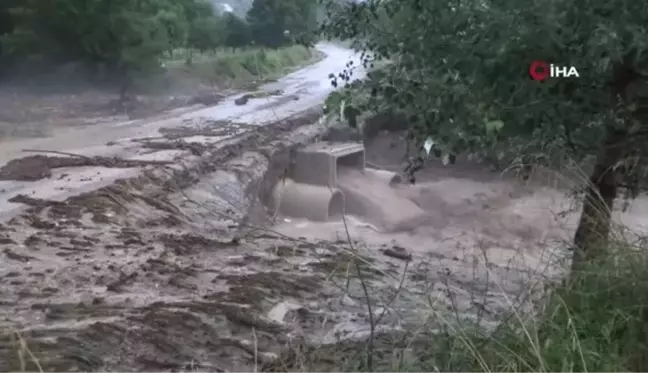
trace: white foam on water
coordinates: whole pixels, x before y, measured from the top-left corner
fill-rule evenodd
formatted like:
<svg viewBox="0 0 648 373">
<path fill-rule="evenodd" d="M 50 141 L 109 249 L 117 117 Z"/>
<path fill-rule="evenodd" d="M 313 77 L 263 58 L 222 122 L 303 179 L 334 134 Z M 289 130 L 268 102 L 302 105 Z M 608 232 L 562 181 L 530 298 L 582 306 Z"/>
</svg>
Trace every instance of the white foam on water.
<svg viewBox="0 0 648 373">
<path fill-rule="evenodd" d="M 415 226 L 425 217 L 425 211 L 410 200 L 399 195 L 394 188 L 382 181 L 365 175 L 362 170 L 346 168 L 338 168 L 338 187 L 345 195 L 347 213 L 358 216 L 381 231 L 394 231 L 406 229 Z"/>
</svg>

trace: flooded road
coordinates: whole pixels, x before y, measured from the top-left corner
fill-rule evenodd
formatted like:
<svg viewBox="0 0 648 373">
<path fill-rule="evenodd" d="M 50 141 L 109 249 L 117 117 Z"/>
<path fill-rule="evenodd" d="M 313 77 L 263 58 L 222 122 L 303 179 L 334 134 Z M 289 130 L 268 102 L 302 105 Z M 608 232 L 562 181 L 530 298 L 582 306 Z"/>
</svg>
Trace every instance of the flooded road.
<svg viewBox="0 0 648 373">
<path fill-rule="evenodd" d="M 343 70 L 348 61 L 354 61 L 354 65 L 359 65 L 357 56 L 350 50 L 330 44 L 318 44 L 317 48 L 327 56 L 322 61 L 295 72 L 275 82 L 266 85 L 243 105 L 236 105 L 236 100 L 247 94 L 233 96 L 212 107 L 171 112 L 157 118 L 116 123 L 98 123 L 89 127 L 61 130 L 53 137 L 1 142 L 0 147 L 0 165 L 15 159 L 33 154 L 22 150 L 60 151 L 85 156 L 118 157 L 122 159 L 132 159 L 172 163 L 192 156 L 191 147 L 228 142 L 259 126 L 284 119 L 321 105 L 332 89 L 328 75 Z M 112 183 L 118 179 L 136 176 L 141 171 L 136 167 L 97 167 L 88 162 L 88 166 L 59 167 L 42 177 L 32 175 L 21 177 L 0 174 L 0 221 L 15 215 L 22 205 L 9 202 L 10 198 L 18 193 L 38 198 L 61 200 L 76 194 L 90 191 Z M 28 163 L 15 162 L 13 174 L 25 173 L 25 168 L 47 168 L 40 159 L 33 159 Z M 170 142 L 180 142 L 187 146 L 169 146 Z M 358 79 L 364 75 L 360 68 L 355 74 Z"/>
<path fill-rule="evenodd" d="M 327 318 L 332 287 L 325 284 L 328 264 L 344 250 L 332 246 L 319 251 L 317 243 L 252 236 L 237 241 L 227 234 L 233 207 L 215 205 L 214 200 L 236 205 L 232 199 L 249 197 L 250 176 L 263 176 L 271 154 L 278 141 L 296 133 L 299 142 L 302 127 L 318 127 L 319 107 L 332 89 L 327 76 L 342 69 L 354 53 L 332 45 L 317 46 L 328 56 L 322 61 L 262 88 L 272 94 L 250 99 L 246 105 L 236 105 L 236 95 L 215 106 L 151 120 L 99 124 L 79 130 L 66 131 L 49 138 L 2 143 L 3 180 L 0 184 L 0 240 L 3 246 L 0 276 L 0 371 L 17 370 L 24 350 L 11 342 L 10 334 L 20 333 L 39 363 L 28 362 L 28 370 L 129 370 L 164 371 L 174 370 L 251 371 L 265 362 L 275 359 L 301 326 L 290 320 L 309 302 L 314 312 L 303 321 L 306 335 L 319 328 L 321 316 Z M 31 155 L 22 149 L 49 151 Z M 345 312 L 339 318 L 357 318 Z M 332 332 L 321 330 L 330 341 Z"/>
</svg>

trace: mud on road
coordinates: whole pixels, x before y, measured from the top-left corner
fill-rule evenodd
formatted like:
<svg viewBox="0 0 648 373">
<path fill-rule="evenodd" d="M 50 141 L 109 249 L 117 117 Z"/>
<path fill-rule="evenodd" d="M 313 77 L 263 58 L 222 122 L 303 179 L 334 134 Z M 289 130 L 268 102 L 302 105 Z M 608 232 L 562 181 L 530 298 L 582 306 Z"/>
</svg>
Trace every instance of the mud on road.
<svg viewBox="0 0 648 373">
<path fill-rule="evenodd" d="M 471 167 L 442 168 L 431 165 L 419 176 L 419 185 L 398 189 L 399 198 L 409 199 L 427 213 L 423 222 L 385 234 L 356 216 L 320 224 L 268 213 L 261 202 L 290 166 L 293 148 L 324 136 L 329 124 L 318 121 L 321 103 L 331 90 L 328 73 L 341 69 L 353 53 L 333 46 L 322 46 L 328 58 L 263 88 L 266 92 L 285 91 L 283 96 L 250 99 L 245 106 L 236 105 L 236 98 L 227 98 L 221 104 L 152 121 L 135 121 L 71 130 L 52 137 L 5 143 L 0 151 L 0 224 L 0 370 L 90 371 L 95 370 L 133 371 L 248 371 L 259 370 L 328 371 L 345 369 L 339 361 L 357 361 L 373 328 L 386 370 L 397 370 L 389 359 L 412 340 L 406 330 L 433 332 L 440 325 L 459 316 L 491 326 L 514 302 L 528 304 L 538 282 L 544 279 L 554 242 L 565 230 L 551 219 L 565 197 L 555 191 L 524 187 Z M 398 172 L 402 168 L 403 140 L 391 135 L 378 137 L 367 149 L 367 161 Z M 11 338 L 19 335 L 28 347 Z"/>
<path fill-rule="evenodd" d="M 442 313 L 459 314 L 463 317 L 493 322 L 514 302 L 528 298 L 529 278 L 537 280 L 533 267 L 512 266 L 505 261 L 475 262 L 475 257 L 492 251 L 473 251 L 480 243 L 462 238 L 472 229 L 481 229 L 477 237 L 498 249 L 502 238 L 487 233 L 490 212 L 476 202 L 500 201 L 500 211 L 529 196 L 531 192 L 511 195 L 515 188 L 503 187 L 482 198 L 469 190 L 453 206 L 439 204 L 449 196 L 431 198 L 431 188 L 407 189 L 419 203 L 431 212 L 426 225 L 390 235 L 379 234 L 355 218 L 320 225 L 268 215 L 257 204 L 232 203 L 233 195 L 255 201 L 266 185 L 280 179 L 291 145 L 314 139 L 321 129 L 312 130 L 317 112 L 250 130 L 229 145 L 201 145 L 194 161 L 168 167 L 148 165 L 143 175 L 61 201 L 44 200 L 25 195 L 14 196 L 14 201 L 27 205 L 29 209 L 0 227 L 0 241 L 3 245 L 3 266 L 0 275 L 2 345 L 2 370 L 33 369 L 52 371 L 134 370 L 143 371 L 213 370 L 218 371 L 287 370 L 341 370 L 332 353 L 358 355 L 352 342 L 367 338 L 372 317 L 378 334 L 393 335 L 409 324 L 429 323 L 431 329 L 443 322 Z M 400 159 L 397 147 L 378 142 L 368 152 L 369 160 Z M 184 138 L 194 133 L 171 132 L 154 146 L 187 147 Z M 321 345 L 332 346 L 330 352 L 306 364 L 301 355 Z M 462 205 L 465 211 L 440 225 L 433 212 L 443 208 L 445 213 Z M 256 185 L 248 190 L 224 191 L 213 183 L 224 178 L 234 185 Z M 11 339 L 18 331 L 34 358 Z M 441 181 L 432 169 L 427 181 Z M 46 165 L 58 164 L 59 158 L 47 158 Z M 231 206 L 210 203 L 221 198 Z M 367 298 L 372 306 L 372 316 L 368 313 Z M 392 353 L 394 343 L 383 346 Z M 462 245 L 473 245 L 471 254 Z M 370 291 L 365 293 L 360 278 Z M 85 159 L 65 161 L 84 163 Z"/>
<path fill-rule="evenodd" d="M 193 364 L 194 368 L 225 370 L 247 369 L 252 348 L 249 344 L 250 329 L 257 334 L 257 359 L 263 359 L 265 353 L 283 344 L 274 340 L 284 328 L 281 321 L 259 316 L 259 310 L 274 299 L 281 299 L 286 295 L 315 294 L 322 281 L 308 274 L 308 263 L 300 270 L 286 259 L 288 246 L 272 240 L 233 240 L 231 235 L 193 233 L 186 214 L 171 199 L 183 197 L 182 190 L 247 152 L 269 156 L 282 149 L 278 141 L 293 130 L 317 120 L 319 113 L 315 111 L 267 126 L 247 128 L 245 135 L 228 145 L 202 145 L 201 157 L 177 167 L 164 169 L 158 164 L 84 157 L 30 156 L 10 162 L 0 171 L 4 177 L 25 180 L 26 165 L 38 164 L 39 175 L 27 175 L 34 180 L 48 175 L 52 168 L 97 165 L 104 167 L 149 166 L 143 175 L 61 201 L 46 200 L 19 194 L 10 200 L 28 206 L 26 211 L 0 226 L 0 240 L 4 249 L 1 276 L 2 318 L 0 328 L 4 334 L 2 348 L 4 370 L 19 370 L 18 354 L 10 342 L 10 332 L 19 331 L 45 370 L 157 370 L 178 369 L 185 364 Z M 181 140 L 194 134 L 173 131 L 157 144 L 181 148 L 187 145 Z M 267 273 L 259 271 L 269 263 L 282 263 Z M 222 216 L 214 215 L 211 220 L 223 220 Z"/>
</svg>

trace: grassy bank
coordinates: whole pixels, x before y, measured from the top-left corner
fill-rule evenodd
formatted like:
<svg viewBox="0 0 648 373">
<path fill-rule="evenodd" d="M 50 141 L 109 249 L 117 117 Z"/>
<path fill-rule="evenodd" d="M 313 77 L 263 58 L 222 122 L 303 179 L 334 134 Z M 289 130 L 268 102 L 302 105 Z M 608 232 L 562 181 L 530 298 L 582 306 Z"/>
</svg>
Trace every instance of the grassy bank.
<svg viewBox="0 0 648 373">
<path fill-rule="evenodd" d="M 353 371 L 436 371 L 460 372 L 555 372 L 648 371 L 648 258 L 643 247 L 621 243 L 608 250 L 607 256 L 573 274 L 571 280 L 548 290 L 532 315 L 519 309 L 503 316 L 494 329 L 461 321 L 446 320 L 439 330 L 424 325 L 407 327 L 403 335 L 375 335 L 371 348 L 368 342 L 356 343 L 352 346 L 340 345 L 325 353 L 319 352 L 305 358 L 307 367 L 321 365 L 322 356 L 336 355 L 334 370 Z M 373 350 L 372 359 L 368 358 L 369 350 Z"/>
<path fill-rule="evenodd" d="M 175 51 L 165 62 L 168 77 L 175 81 L 193 81 L 197 80 L 204 84 L 225 88 L 245 88 L 260 83 L 276 79 L 294 70 L 317 61 L 324 57 L 323 53 L 315 49 L 310 49 L 299 45 L 295 45 L 274 50 L 270 49 L 253 48 L 232 50 L 233 49 L 222 49 L 211 52 L 193 54 L 191 64 L 186 64 L 189 54 L 186 50 Z"/>
</svg>

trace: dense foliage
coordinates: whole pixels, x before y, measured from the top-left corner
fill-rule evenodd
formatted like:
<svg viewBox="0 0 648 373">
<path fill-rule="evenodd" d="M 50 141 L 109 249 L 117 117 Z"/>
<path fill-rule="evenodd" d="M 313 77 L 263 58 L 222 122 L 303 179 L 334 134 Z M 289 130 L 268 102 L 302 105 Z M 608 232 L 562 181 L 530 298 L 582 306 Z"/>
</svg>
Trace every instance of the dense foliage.
<svg viewBox="0 0 648 373">
<path fill-rule="evenodd" d="M 237 48 L 248 45 L 252 40 L 250 28 L 244 20 L 233 14 L 225 14 L 223 22 L 227 31 L 224 40 L 224 45 L 233 48 Z"/>
<path fill-rule="evenodd" d="M 61 0 L 6 0 L 0 3 L 0 66 L 7 67 L 14 63 L 24 64 L 26 60 L 55 65 L 71 61 L 83 63 L 93 68 L 127 77 L 133 74 L 148 71 L 159 66 L 161 56 L 178 48 L 203 51 L 212 50 L 224 46 L 238 48 L 255 44 L 270 47 L 282 46 L 294 41 L 283 37 L 284 28 L 296 33 L 302 32 L 315 5 L 312 0 L 289 0 L 280 2 L 281 6 L 266 7 L 263 1 L 257 1 L 248 18 L 249 23 L 233 14 L 219 14 L 221 7 L 208 0 L 89 0 L 85 1 Z M 282 38 L 276 40 L 278 33 Z"/>
<path fill-rule="evenodd" d="M 270 47 L 277 47 L 291 43 L 297 40 L 301 41 L 311 39 L 315 36 L 314 32 L 317 28 L 317 8 L 312 0 L 255 0 L 250 10 L 247 15 L 248 22 L 250 23 L 254 39 L 257 44 Z"/>
<path fill-rule="evenodd" d="M 368 0 L 364 2 L 327 3 L 329 18 L 322 31 L 331 38 L 353 40 L 367 66 L 380 62 L 380 67 L 348 91 L 343 101 L 358 112 L 391 110 L 408 113 L 410 138 L 418 148 L 430 135 L 443 154 L 484 151 L 501 160 L 523 157 L 529 163 L 540 153 L 545 158 L 567 157 L 581 164 L 590 164 L 590 187 L 586 190 L 584 210 L 574 244 L 582 248 L 577 253 L 595 253 L 594 248 L 609 234 L 610 212 L 621 187 L 636 193 L 645 178 L 644 166 L 647 104 L 646 91 L 648 3 L 617 0 L 534 0 L 527 2 L 496 0 L 470 1 Z M 576 67 L 581 78 L 550 79 L 540 82 L 531 80 L 528 67 L 533 60 L 543 60 L 559 65 Z M 351 79 L 351 69 L 336 74 L 334 84 Z"/>
<path fill-rule="evenodd" d="M 225 24 L 218 15 L 214 14 L 212 5 L 207 2 L 192 2 L 185 8 L 188 24 L 188 32 L 186 42 L 186 46 L 192 49 L 196 49 L 202 52 L 212 49 L 220 45 L 222 45 L 227 34 L 227 30 Z"/>
</svg>

